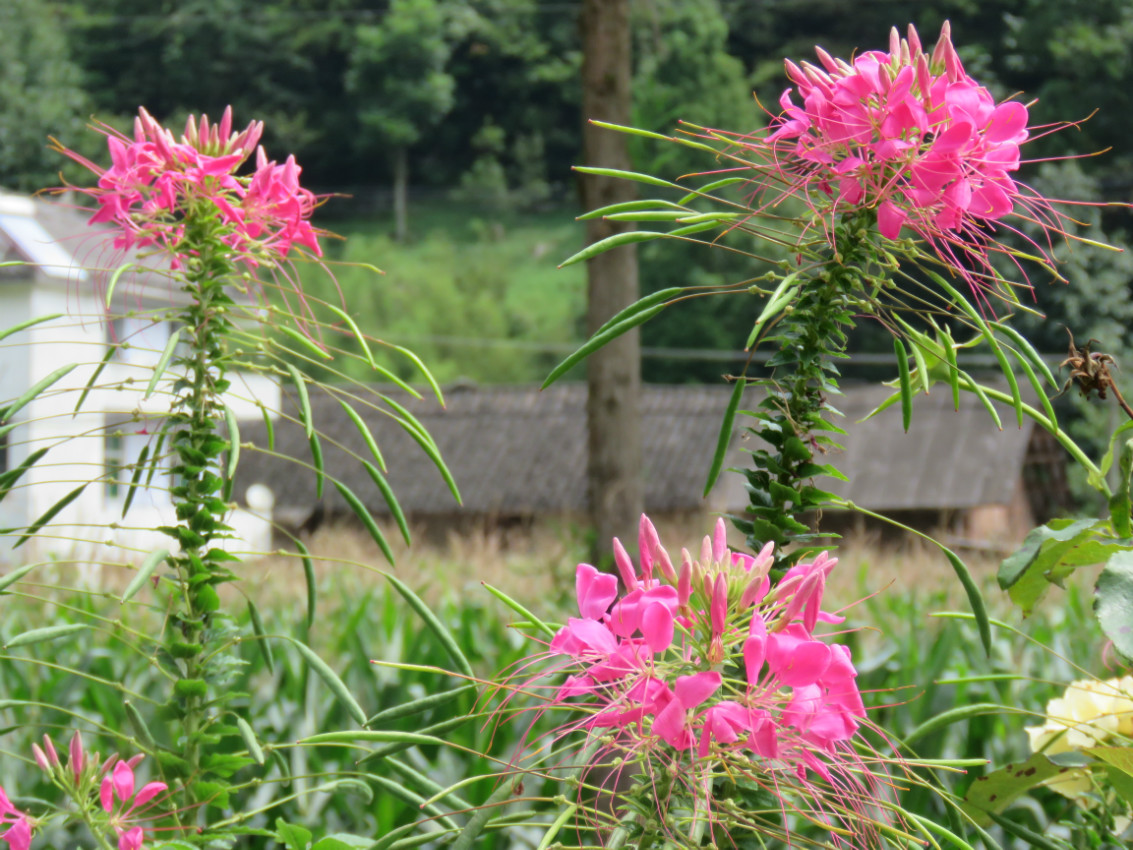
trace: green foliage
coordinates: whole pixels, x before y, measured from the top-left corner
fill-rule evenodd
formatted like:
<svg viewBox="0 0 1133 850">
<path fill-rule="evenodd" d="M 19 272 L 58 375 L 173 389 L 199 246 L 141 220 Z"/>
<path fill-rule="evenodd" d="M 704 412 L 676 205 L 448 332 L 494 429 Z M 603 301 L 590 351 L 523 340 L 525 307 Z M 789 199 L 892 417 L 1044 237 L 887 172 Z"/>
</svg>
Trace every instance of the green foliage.
<svg viewBox="0 0 1133 850">
<path fill-rule="evenodd" d="M 443 232 L 453 213 L 426 207 L 420 216 L 428 235 L 408 244 L 397 244 L 387 238 L 354 231 L 331 266 L 335 281 L 312 273 L 303 284 L 310 295 L 334 302 L 341 296 L 356 315 L 372 316 L 368 331 L 385 342 L 411 345 L 442 384 L 463 378 L 481 382 L 534 382 L 543 378 L 565 350 L 578 336 L 577 324 L 584 311 L 585 289 L 582 268 L 559 272 L 553 264 L 573 249 L 579 236 L 563 212 L 536 216 L 524 221 L 508 216 L 488 220 L 476 218 L 466 206 L 455 211 L 464 216 L 457 232 Z M 376 360 L 405 380 L 419 380 L 417 368 L 394 350 L 380 343 L 373 348 Z M 374 380 L 366 363 L 356 360 L 338 366 L 348 375 L 359 380 Z M 380 256 L 386 273 L 380 276 L 352 263 L 368 261 Z M 348 338 L 343 344 L 358 350 Z"/>
<path fill-rule="evenodd" d="M 60 28 L 59 4 L 37 0 L 9 0 L 0 7 L 0 32 L 4 33 L 5 47 L 0 57 L 0 177 L 0 185 L 9 190 L 34 191 L 46 186 L 58 185 L 61 163 L 47 145 L 48 134 L 70 139 L 79 136 L 90 109 L 80 69 L 72 59 L 65 35 Z"/>
</svg>

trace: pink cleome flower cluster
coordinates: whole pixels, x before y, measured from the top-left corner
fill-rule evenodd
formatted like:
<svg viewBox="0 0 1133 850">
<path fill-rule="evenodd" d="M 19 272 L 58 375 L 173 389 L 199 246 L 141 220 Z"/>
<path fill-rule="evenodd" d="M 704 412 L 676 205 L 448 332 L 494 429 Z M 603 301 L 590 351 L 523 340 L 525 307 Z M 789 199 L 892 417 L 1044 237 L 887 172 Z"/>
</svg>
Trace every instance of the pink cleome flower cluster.
<svg viewBox="0 0 1133 850">
<path fill-rule="evenodd" d="M 755 557 L 727 549 L 724 521 L 718 520 L 713 538 L 705 537 L 699 561 L 683 549 L 680 569 L 675 569 L 651 522 L 643 515 L 640 527 L 640 575 L 619 540 L 614 541 L 615 558 L 626 592 L 619 598 L 616 577 L 580 563 L 575 574 L 580 618 L 571 618 L 550 642 L 551 653 L 569 656 L 581 669 L 563 682 L 556 699 L 579 697 L 589 699 L 587 727 L 633 728 L 642 738 L 662 741 L 678 752 L 693 751 L 701 760 L 724 750 L 744 749 L 761 758 L 788 761 L 830 777 L 819 754 L 833 754 L 837 746 L 853 737 L 865 713 L 848 647 L 824 642 L 813 634 L 818 622 L 839 623 L 841 618 L 820 609 L 827 575 L 837 562 L 826 554 L 792 567 L 773 589 L 769 575 L 772 558 L 770 544 Z"/>
<path fill-rule="evenodd" d="M 207 115 L 201 117 L 199 126 L 191 115 L 180 141 L 142 108 L 135 120 L 133 139 L 105 127 L 112 166 L 107 170 L 60 146 L 58 150 L 93 171 L 99 177 L 97 186 L 78 190 L 94 199 L 98 206 L 90 221 L 115 225 L 118 229 L 113 246 L 120 250 L 157 246 L 169 252 L 176 268 L 194 247 L 185 242 L 187 226 L 195 216 L 217 222 L 221 240 L 232 249 L 235 258 L 252 267 L 285 259 L 296 243 L 321 256 L 318 234 L 309 221 L 318 199 L 299 184 L 300 168 L 291 155 L 283 165 L 268 160 L 262 146 L 257 146 L 264 125 L 254 121 L 239 133 L 233 134 L 231 108 L 227 109 L 218 125 L 210 125 Z M 237 172 L 254 150 L 256 167 L 250 176 L 238 176 Z"/>
<path fill-rule="evenodd" d="M 143 819 L 150 804 L 167 791 L 167 785 L 159 781 L 149 782 L 135 792 L 135 777 L 133 768 L 144 757 L 140 755 L 126 761 L 117 761 L 103 779 L 100 788 L 100 800 L 102 807 L 109 817 L 109 824 L 117 834 L 119 850 L 141 850 L 145 836 L 143 827 L 136 822 Z"/>
<path fill-rule="evenodd" d="M 990 224 L 1014 213 L 1051 225 L 1057 217 L 1048 201 L 1028 191 L 1011 176 L 1020 168 L 1021 145 L 1029 139 L 1027 106 L 1015 100 L 997 103 L 989 91 L 967 74 L 954 47 L 947 21 L 932 54 L 926 53 L 912 25 L 905 40 L 893 29 L 888 52 L 870 50 L 847 62 L 816 48 L 820 66 L 786 60 L 786 72 L 795 86 L 784 91 L 779 101 L 784 112 L 773 119 L 764 137 L 741 137 L 737 142 L 760 157 L 770 159 L 774 173 L 787 184 L 787 193 L 802 191 L 816 210 L 851 212 L 860 209 L 876 210 L 879 231 L 885 238 L 896 239 L 904 226 L 927 241 L 944 261 L 972 282 L 987 266 Z M 974 275 L 966 268 L 973 260 L 978 268 Z"/>
</svg>

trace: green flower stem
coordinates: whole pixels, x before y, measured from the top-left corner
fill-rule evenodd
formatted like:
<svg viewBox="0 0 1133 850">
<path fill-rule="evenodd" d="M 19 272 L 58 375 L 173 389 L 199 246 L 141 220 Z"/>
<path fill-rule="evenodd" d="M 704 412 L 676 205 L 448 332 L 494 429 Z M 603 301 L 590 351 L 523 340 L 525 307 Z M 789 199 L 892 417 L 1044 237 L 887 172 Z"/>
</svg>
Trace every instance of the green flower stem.
<svg viewBox="0 0 1133 850">
<path fill-rule="evenodd" d="M 231 529 L 225 523 L 229 508 L 221 497 L 223 482 L 220 460 L 228 444 L 216 431 L 222 408 L 220 397 L 226 389 L 224 343 L 232 328 L 228 315 L 233 304 L 223 285 L 234 271 L 227 248 L 214 236 L 215 219 L 187 217 L 186 243 L 197 246 L 197 254 L 187 257 L 183 290 L 190 300 L 180 315 L 189 351 L 175 361 L 182 375 L 173 388 L 176 398 L 170 420 L 170 447 L 176 459 L 171 488 L 178 524 L 160 529 L 177 542 L 181 551 L 169 560 L 177 574 L 176 600 L 163 650 L 181 673 L 173 685 L 172 706 L 182 725 L 179 773 L 187 782 L 188 805 L 196 804 L 217 791 L 214 787 L 197 795 L 188 782 L 213 781 L 202 763 L 206 745 L 212 743 L 206 707 L 212 709 L 225 698 L 225 687 L 233 668 L 231 652 L 217 652 L 227 645 L 229 626 L 220 612 L 216 585 L 235 579 L 223 563 L 230 558 L 212 544 Z"/>
<path fill-rule="evenodd" d="M 1069 436 L 1064 429 L 1057 428 L 1055 423 L 1043 412 L 1025 403 L 1019 404 L 1023 412 L 1051 434 L 1084 469 L 1093 476 L 1102 481 L 1103 493 L 1107 498 L 1112 494 L 1098 467 Z M 1014 407 L 1014 400 L 1010 394 L 987 387 L 981 387 L 986 396 Z M 974 392 L 974 383 L 961 378 L 961 385 Z"/>
<path fill-rule="evenodd" d="M 757 423 L 749 428 L 767 447 L 752 451 L 752 469 L 746 472 L 750 500 L 747 515 L 736 522 L 753 551 L 773 541 L 777 569 L 787 568 L 808 552 L 816 536 L 802 520 L 805 513 L 823 507 L 829 497 L 810 483 L 815 477 L 830 472 L 815 462 L 815 455 L 824 446 L 837 444 L 827 433 L 839 430 L 823 418 L 832 411 L 826 400 L 829 394 L 838 394 L 836 359 L 844 357 L 848 332 L 865 295 L 868 268 L 878 267 L 880 254 L 870 239 L 872 221 L 858 215 L 838 225 L 837 244 L 840 249 L 823 263 L 812 267 L 812 279 L 803 283 L 789 304 L 782 308 L 768 342 L 780 347 L 768 362 L 773 371 L 769 378 L 751 381 L 767 388 L 767 395 L 753 415 Z"/>
</svg>

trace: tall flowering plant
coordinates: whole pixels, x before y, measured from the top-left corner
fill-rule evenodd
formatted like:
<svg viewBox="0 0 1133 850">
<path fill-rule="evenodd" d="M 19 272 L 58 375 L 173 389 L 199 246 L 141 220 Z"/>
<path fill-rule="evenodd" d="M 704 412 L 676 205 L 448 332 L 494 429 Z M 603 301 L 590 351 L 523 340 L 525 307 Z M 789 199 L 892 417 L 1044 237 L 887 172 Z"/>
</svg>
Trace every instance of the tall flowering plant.
<svg viewBox="0 0 1133 850">
<path fill-rule="evenodd" d="M 114 339 L 78 394 L 75 413 L 94 403 L 94 390 L 134 391 L 140 397 L 132 416 L 149 444 L 109 472 L 97 461 L 99 476 L 79 486 L 21 531 L 17 546 L 38 535 L 94 481 L 128 484 L 121 516 L 127 517 L 135 491 L 150 486 L 167 491 L 171 507 L 156 530 L 166 539 L 163 547 L 131 556 L 132 577 L 113 598 L 124 607 L 117 620 L 95 614 L 92 622 L 145 660 L 143 665 L 168 691 L 136 693 L 128 684 L 61 667 L 95 688 L 110 687 L 122 704 L 122 729 L 106 722 L 99 731 L 130 741 L 140 756 L 97 764 L 74 747 L 64 767 L 48 739 L 34 757 L 54 785 L 69 797 L 100 847 L 140 850 L 152 819 L 225 847 L 249 829 L 267 836 L 265 812 L 276 809 L 275 797 L 260 790 L 266 779 L 290 781 L 290 768 L 282 758 L 267 766 L 271 746 L 246 719 L 252 697 L 239 686 L 246 664 L 239 645 L 245 640 L 258 649 L 268 670 L 275 673 L 271 642 L 285 642 L 330 689 L 344 715 L 361 727 L 368 715 L 334 670 L 299 637 L 267 634 L 253 599 L 247 599 L 249 629 L 240 628 L 223 601 L 224 586 L 238 581 L 236 549 L 245 548 L 234 529 L 235 484 L 241 450 L 272 450 L 272 419 L 281 416 L 299 421 L 309 439 L 317 499 L 328 478 L 392 562 L 392 550 L 361 496 L 326 472 L 311 407 L 307 363 L 334 359 L 334 334 L 349 336 L 377 375 L 387 375 L 355 321 L 342 307 L 306 297 L 291 262 L 322 257 L 322 235 L 310 220 L 320 200 L 301 184 L 301 169 L 292 156 L 280 164 L 259 145 L 263 124 L 255 121 L 236 131 L 229 109 L 217 123 L 191 116 L 179 135 L 140 109 L 130 136 L 99 125 L 108 142 L 108 168 L 54 143 L 58 151 L 90 169 L 94 185 L 66 187 L 91 201 L 90 222 L 120 265 L 102 278 L 108 311 L 118 281 L 140 269 L 166 272 L 178 294 L 155 317 L 174 327 L 162 352 L 155 355 L 143 394 L 133 376 L 98 383 L 116 351 L 130 343 Z M 406 409 L 387 395 L 354 386 L 329 388 L 361 433 L 377 464 L 358 458 L 409 538 L 401 510 L 384 476 L 384 459 L 354 404 L 385 405 L 452 481 L 431 438 Z M 234 404 L 250 401 L 231 391 L 235 369 L 292 384 L 295 412 L 269 410 L 261 397 L 250 400 L 263 414 L 269 445 L 243 444 Z M 0 839 L 21 850 L 48 816 L 31 815 L 0 794 Z M 14 636 L 5 648 L 42 643 L 91 627 L 68 622 Z M 315 575 L 310 551 L 293 537 L 295 564 L 302 562 L 308 588 L 307 629 L 315 622 Z M 0 499 L 51 450 L 53 445 L 37 450 L 4 476 Z M 78 365 L 66 367 L 5 408 L 5 420 Z M 160 778 L 137 790 L 133 771 L 147 754 Z M 9 589 L 41 565 L 31 562 L 0 576 L 0 588 Z M 309 792 L 320 770 L 304 770 L 286 802 Z M 413 362 L 443 401 L 434 380 L 411 351 L 393 347 Z M 295 847 L 297 833 L 281 818 L 277 839 Z M 343 846 L 343 836 L 316 841 L 319 848 Z M 59 317 L 50 316 L 32 320 L 3 335 Z M 134 626 L 152 612 L 153 629 Z M 406 586 L 397 584 L 403 595 L 420 604 Z M 59 713 L 86 716 L 60 704 Z M 404 391 L 420 396 L 402 380 Z"/>
<path fill-rule="evenodd" d="M 837 445 L 838 360 L 847 357 L 848 332 L 864 317 L 890 330 L 898 369 L 893 395 L 875 413 L 898 403 L 906 431 L 911 425 L 915 394 L 938 383 L 975 394 L 1000 428 L 1000 404 L 1046 428 L 1085 468 L 1112 505 L 1110 522 L 1057 520 L 1005 564 L 1000 581 L 1029 606 L 1045 587 L 1112 545 L 1124 552 L 1133 539 L 1130 517 L 1133 445 L 1117 442 L 1097 464 L 1060 429 L 1050 395 L 1060 386 L 1048 364 L 1008 321 L 1035 275 L 1064 280 L 1055 266 L 1054 239 L 1074 238 L 1056 204 L 1019 181 L 1024 144 L 1058 125 L 1034 126 L 1029 105 L 1014 99 L 999 101 L 965 69 L 946 24 L 930 50 L 914 28 L 891 32 L 887 50 L 866 51 L 847 61 L 817 48 L 817 63 L 785 61 L 789 85 L 763 129 L 748 133 L 685 124 L 674 137 L 610 124 L 607 128 L 695 149 L 715 157 L 713 169 L 674 180 L 589 166 L 578 169 L 672 189 L 672 196 L 606 206 L 583 216 L 650 224 L 591 245 L 565 262 L 578 262 L 623 245 L 665 238 L 746 254 L 772 272 L 730 287 L 662 289 L 623 310 L 550 374 L 549 384 L 594 350 L 688 296 L 756 296 L 746 351 L 759 344 L 772 347 L 766 376 L 731 375 L 734 385 L 705 492 L 719 476 L 739 411 L 749 418 L 751 466 L 743 471 L 751 503 L 734 521 L 757 557 L 724 558 L 715 543 L 689 569 L 685 590 L 670 577 L 653 587 L 650 564 L 666 563 L 643 534 L 640 576 L 618 559 L 626 595 L 618 601 L 610 580 L 579 568 L 580 618 L 555 635 L 549 650 L 574 664 L 554 703 L 578 700 L 589 714 L 571 728 L 586 730 L 619 775 L 612 810 L 592 815 L 596 831 L 673 836 L 699 847 L 689 825 L 708 823 L 714 790 L 739 775 L 785 800 L 783 776 L 793 773 L 802 807 L 841 840 L 836 828 L 878 830 L 853 846 L 874 846 L 887 828 L 871 817 L 887 804 L 859 763 L 838 758 L 858 749 L 861 720 L 849 657 L 812 634 L 824 616 L 814 593 L 830 563 L 812 523 L 825 507 L 864 509 L 822 489 L 821 478 L 842 476 L 824 455 Z M 1101 599 L 1099 611 L 1118 647 L 1128 647 L 1129 560 L 1106 572 L 1117 590 Z M 1101 394 L 1115 388 L 1104 356 L 1072 346 L 1068 361 L 1080 386 Z M 982 385 L 963 368 L 958 353 L 979 343 L 991 350 L 1007 389 Z M 984 643 L 990 652 L 991 627 L 979 588 L 956 553 L 926 537 L 943 551 L 966 590 Z M 1010 794 L 991 806 L 974 785 L 965 816 L 989 824 Z M 814 776 L 848 797 L 836 801 L 808 783 Z M 1120 456 L 1120 488 L 1114 491 L 1104 477 Z M 785 816 L 770 833 L 792 843 Z M 760 390 L 752 406 L 743 404 L 749 386 Z M 1024 402 L 1024 379 L 1038 404 Z M 592 794 L 608 790 L 605 782 L 591 782 Z"/>
<path fill-rule="evenodd" d="M 581 763 L 575 799 L 544 840 L 591 842 L 584 836 L 597 835 L 606 846 L 664 847 L 740 841 L 748 834 L 788 841 L 812 834 L 814 824 L 838 847 L 875 846 L 885 829 L 895 829 L 885 786 L 890 781 L 882 759 L 859 733 L 866 717 L 849 648 L 823 638 L 815 629 L 839 625 L 845 618 L 822 608 L 826 578 L 838 562 L 827 553 L 796 564 L 773 586 L 771 543 L 753 557 L 727 548 L 723 519 L 702 541 L 696 558 L 685 548 L 675 564 L 647 517 L 641 518 L 637 567 L 620 542 L 613 541 L 618 575 L 602 573 L 586 563 L 577 566 L 575 587 L 579 615 L 553 634 L 544 656 L 547 664 L 537 677 L 513 684 L 519 694 L 545 694 L 545 703 L 534 710 L 569 716 L 552 734 L 563 743 L 579 738 L 575 759 L 559 756 L 564 763 Z M 531 770 L 547 770 L 545 756 Z"/>
</svg>

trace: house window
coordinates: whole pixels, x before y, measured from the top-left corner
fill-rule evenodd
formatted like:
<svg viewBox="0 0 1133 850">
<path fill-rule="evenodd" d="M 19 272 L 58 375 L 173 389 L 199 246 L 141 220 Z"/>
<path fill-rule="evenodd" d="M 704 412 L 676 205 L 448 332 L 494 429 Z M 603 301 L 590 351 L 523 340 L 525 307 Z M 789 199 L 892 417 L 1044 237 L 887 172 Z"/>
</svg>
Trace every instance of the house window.
<svg viewBox="0 0 1133 850">
<path fill-rule="evenodd" d="M 105 494 L 107 498 L 114 499 L 120 496 L 122 489 L 122 480 L 124 465 L 124 452 L 123 439 L 120 433 L 107 434 L 105 440 L 104 455 L 106 472 L 105 479 Z"/>
</svg>

